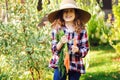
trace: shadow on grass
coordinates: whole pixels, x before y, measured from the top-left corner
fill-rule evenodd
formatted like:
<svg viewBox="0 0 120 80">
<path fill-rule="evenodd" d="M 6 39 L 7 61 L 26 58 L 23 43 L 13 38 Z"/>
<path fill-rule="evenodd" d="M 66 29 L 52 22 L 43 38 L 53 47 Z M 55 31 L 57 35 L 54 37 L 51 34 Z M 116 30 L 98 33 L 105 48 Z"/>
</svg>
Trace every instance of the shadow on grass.
<svg viewBox="0 0 120 80">
<path fill-rule="evenodd" d="M 89 66 L 90 68 L 94 67 L 98 67 L 103 65 L 106 64 L 106 61 L 100 60 L 102 61 L 96 61 L 95 63 L 91 63 Z M 109 63 L 111 62 L 107 62 L 107 64 Z"/>
<path fill-rule="evenodd" d="M 82 75 L 80 80 L 120 80 L 120 71 L 119 71 L 120 69 L 117 68 L 119 67 L 118 65 L 120 64 L 118 63 L 114 66 L 112 66 L 114 62 L 113 63 L 113 58 L 117 57 L 119 55 L 115 54 L 114 55 L 115 51 L 110 45 L 106 45 L 102 46 L 104 45 L 101 46 L 91 47 L 91 53 L 92 57 L 90 65 L 91 69 L 84 75 Z M 117 66 L 118 66 L 118 67 L 114 67 Z M 92 70 L 94 71 L 89 71 Z M 95 71 L 97 72 L 94 72 Z"/>
<path fill-rule="evenodd" d="M 97 50 L 100 51 L 98 50 L 108 51 L 115 52 L 115 49 L 110 45 L 100 45 L 98 46 L 92 46 L 91 45 L 90 50 L 95 51 L 93 50 Z"/>
<path fill-rule="evenodd" d="M 120 72 L 111 72 L 107 73 L 101 72 L 97 72 L 99 73 L 86 73 L 86 74 L 82 76 L 82 80 L 120 80 Z"/>
</svg>

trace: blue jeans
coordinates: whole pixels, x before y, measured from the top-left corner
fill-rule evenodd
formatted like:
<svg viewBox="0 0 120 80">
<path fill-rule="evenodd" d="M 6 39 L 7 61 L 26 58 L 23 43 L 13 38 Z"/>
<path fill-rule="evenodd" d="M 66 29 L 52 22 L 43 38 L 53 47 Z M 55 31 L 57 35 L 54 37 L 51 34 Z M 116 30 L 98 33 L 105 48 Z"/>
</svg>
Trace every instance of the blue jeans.
<svg viewBox="0 0 120 80">
<path fill-rule="evenodd" d="M 79 72 L 73 71 L 69 71 L 68 75 L 68 79 L 71 80 L 79 80 L 81 75 Z M 54 70 L 54 75 L 53 80 L 66 80 L 66 78 L 67 74 L 66 74 L 62 77 L 60 76 L 62 76 L 60 71 L 58 69 L 58 68 Z"/>
</svg>

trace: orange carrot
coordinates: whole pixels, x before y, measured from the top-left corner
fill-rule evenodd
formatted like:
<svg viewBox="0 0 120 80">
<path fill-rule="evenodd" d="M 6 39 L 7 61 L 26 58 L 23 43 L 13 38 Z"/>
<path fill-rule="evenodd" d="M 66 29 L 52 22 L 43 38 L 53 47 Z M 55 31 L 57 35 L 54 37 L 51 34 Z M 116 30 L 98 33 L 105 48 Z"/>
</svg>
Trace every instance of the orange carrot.
<svg viewBox="0 0 120 80">
<path fill-rule="evenodd" d="M 69 55 L 68 51 L 67 44 L 63 45 L 65 46 L 64 49 L 64 55 L 65 53 L 64 61 L 64 65 L 66 68 L 67 74 L 68 72 L 68 71 L 70 68 L 70 64 Z"/>
<path fill-rule="evenodd" d="M 78 39 L 74 38 L 73 45 L 76 46 L 77 46 L 77 40 Z"/>
<path fill-rule="evenodd" d="M 66 68 L 67 74 L 68 72 L 68 71 L 70 67 L 70 62 L 69 57 L 69 53 L 65 52 L 64 64 Z"/>
</svg>

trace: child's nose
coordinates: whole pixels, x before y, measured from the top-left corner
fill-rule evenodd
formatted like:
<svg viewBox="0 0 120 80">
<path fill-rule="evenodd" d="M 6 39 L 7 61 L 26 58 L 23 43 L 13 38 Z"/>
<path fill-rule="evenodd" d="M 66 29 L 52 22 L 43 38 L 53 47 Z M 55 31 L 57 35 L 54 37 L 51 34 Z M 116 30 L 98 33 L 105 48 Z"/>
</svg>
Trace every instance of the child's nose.
<svg viewBox="0 0 120 80">
<path fill-rule="evenodd" d="M 68 13 L 72 12 L 70 11 L 72 10 L 68 10 Z"/>
</svg>

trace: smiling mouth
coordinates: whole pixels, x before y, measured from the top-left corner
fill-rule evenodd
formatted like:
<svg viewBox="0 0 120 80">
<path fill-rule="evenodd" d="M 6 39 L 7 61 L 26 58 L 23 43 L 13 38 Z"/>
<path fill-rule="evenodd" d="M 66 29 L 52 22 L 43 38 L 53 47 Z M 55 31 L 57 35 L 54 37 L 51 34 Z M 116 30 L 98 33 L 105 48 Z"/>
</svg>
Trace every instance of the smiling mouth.
<svg viewBox="0 0 120 80">
<path fill-rule="evenodd" d="M 71 18 L 73 16 L 66 16 L 66 18 Z"/>
</svg>

